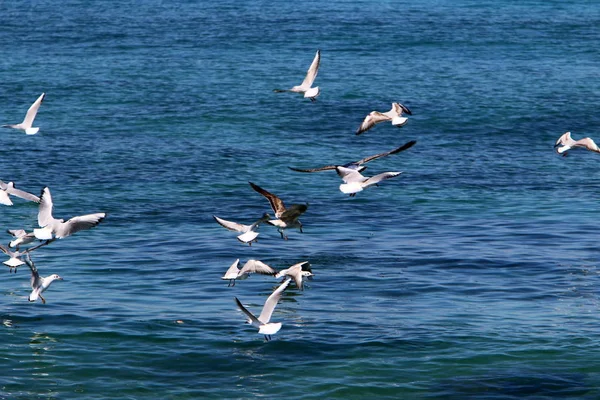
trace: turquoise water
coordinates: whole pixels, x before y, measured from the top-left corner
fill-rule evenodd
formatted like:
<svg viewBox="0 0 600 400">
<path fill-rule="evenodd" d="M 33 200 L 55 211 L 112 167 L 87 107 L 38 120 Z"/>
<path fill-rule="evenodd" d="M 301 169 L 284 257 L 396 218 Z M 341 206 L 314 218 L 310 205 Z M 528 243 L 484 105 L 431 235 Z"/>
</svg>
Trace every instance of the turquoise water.
<svg viewBox="0 0 600 400">
<path fill-rule="evenodd" d="M 568 129 L 577 138 L 597 135 L 599 123 L 600 5 L 589 1 L 531 1 L 315 2 L 125 2 L 41 1 L 5 3 L 0 14 L 0 123 L 17 123 L 40 92 L 48 93 L 36 119 L 38 135 L 2 130 L 1 178 L 34 193 L 49 185 L 58 218 L 103 211 L 109 215 L 99 227 L 53 243 L 33 254 L 42 275 L 57 273 L 66 278 L 45 292 L 46 304 L 28 302 L 29 272 L 22 268 L 0 282 L 0 398 L 127 399 L 265 398 L 516 399 L 593 399 L 600 398 L 598 262 L 597 210 L 600 176 L 597 154 L 579 151 L 562 158 L 553 153 L 554 141 Z M 279 269 L 308 259 L 316 275 L 303 292 L 288 288 L 272 318 L 284 325 L 270 343 L 247 324 L 234 302 L 234 295 L 256 313 L 278 281 L 255 275 L 232 288 L 219 278 L 236 258 L 261 260 Z M 291 229 L 285 242 L 273 227 L 261 226 L 259 242 L 248 248 L 213 221 L 212 215 L 247 223 L 269 210 L 267 201 L 249 187 L 249 180 L 277 194 L 288 204 L 308 202 L 303 234 Z M 350 198 L 341 193 L 336 173 L 301 174 L 288 170 L 352 161 L 399 146 L 412 139 L 418 142 L 411 150 L 369 163 L 366 175 L 399 170 L 404 174 Z M 387 111 L 394 100 L 404 103 L 414 114 L 401 130 L 382 124 L 358 137 L 353 134 L 368 111 Z M 299 84 L 317 48 L 323 52 L 317 83 L 323 91 L 315 104 L 292 93 L 275 94 L 271 90 Z M 35 228 L 37 206 L 17 199 L 14 206 L 0 208 L 0 229 Z"/>
</svg>

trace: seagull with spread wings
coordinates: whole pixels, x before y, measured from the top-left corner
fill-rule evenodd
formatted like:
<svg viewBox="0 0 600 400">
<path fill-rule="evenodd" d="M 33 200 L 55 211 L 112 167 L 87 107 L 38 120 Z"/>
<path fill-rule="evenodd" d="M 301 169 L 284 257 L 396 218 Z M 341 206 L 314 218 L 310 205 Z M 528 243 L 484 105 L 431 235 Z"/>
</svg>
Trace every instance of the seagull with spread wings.
<svg viewBox="0 0 600 400">
<path fill-rule="evenodd" d="M 314 102 L 316 98 L 320 93 L 319 87 L 312 87 L 312 86 L 317 75 L 320 62 L 320 50 L 317 50 L 316 54 L 311 64 L 303 81 L 300 85 L 292 87 L 291 89 L 281 90 L 283 89 L 275 89 L 274 92 L 289 92 L 304 93 L 304 97 L 309 99 Z"/>
<path fill-rule="evenodd" d="M 343 167 L 336 167 L 337 172 L 344 182 L 339 188 L 342 192 L 350 195 L 350 197 L 354 197 L 357 193 L 371 186 L 376 185 L 381 181 L 395 177 L 401 174 L 401 172 L 386 172 L 378 174 L 372 177 L 365 177 L 356 170 Z"/>
<path fill-rule="evenodd" d="M 45 97 L 45 93 L 42 93 L 34 103 L 29 108 L 24 119 L 21 123 L 17 124 L 13 124 L 3 125 L 3 127 L 23 130 L 27 135 L 31 135 L 35 134 L 39 131 L 39 127 L 32 127 L 33 122 L 37 114 L 39 108 Z"/>
<path fill-rule="evenodd" d="M 600 154 L 600 149 L 592 139 L 588 137 L 577 140 L 572 139 L 571 132 L 566 132 L 556 142 L 554 147 L 557 148 L 557 152 L 565 156 L 567 155 L 567 151 L 576 148 L 582 148 L 594 152 L 599 152 Z"/>
<path fill-rule="evenodd" d="M 287 240 L 289 238 L 284 234 L 283 230 L 289 228 L 298 227 L 301 233 L 302 231 L 302 225 L 298 218 L 307 210 L 308 206 L 307 204 L 294 204 L 287 208 L 285 206 L 283 202 L 280 198 L 255 184 L 251 182 L 249 183 L 254 190 L 264 196 L 268 200 L 275 215 L 275 219 L 267 221 L 268 224 L 276 226 L 283 239 Z"/>
<path fill-rule="evenodd" d="M 56 274 L 51 275 L 47 277 L 41 277 L 36 267 L 30 257 L 31 256 L 27 252 L 25 260 L 31 271 L 31 282 L 30 280 L 32 291 L 28 298 L 28 300 L 31 302 L 37 301 L 38 296 L 42 301 L 45 305 L 46 301 L 41 294 L 48 289 L 51 284 L 56 280 L 63 280 L 63 278 Z"/>
<path fill-rule="evenodd" d="M 213 215 L 214 220 L 225 228 L 234 231 L 242 233 L 236 237 L 240 242 L 249 244 L 251 246 L 252 242 L 256 241 L 259 234 L 256 230 L 260 224 L 260 223 L 265 222 L 271 219 L 271 215 L 264 213 L 262 217 L 251 225 L 246 225 L 223 219 Z"/>
<path fill-rule="evenodd" d="M 402 117 L 403 113 L 410 115 L 413 113 L 405 106 L 399 103 L 392 103 L 392 108 L 390 111 L 383 113 L 377 111 L 373 111 L 368 115 L 365 118 L 360 126 L 356 131 L 356 135 L 360 135 L 379 123 L 387 121 L 391 121 L 392 125 L 400 128 L 408 122 L 408 118 Z"/>
<path fill-rule="evenodd" d="M 293 265 L 287 269 L 281 270 L 275 275 L 275 278 L 288 277 L 293 279 L 299 289 L 303 291 L 303 278 L 305 277 L 309 278 L 313 276 L 310 266 L 310 264 L 307 260 Z"/>
<path fill-rule="evenodd" d="M 226 273 L 220 278 L 224 280 L 229 280 L 229 286 L 235 286 L 236 280 L 243 280 L 248 278 L 250 274 L 254 273 L 266 275 L 274 275 L 278 272 L 271 267 L 261 261 L 252 259 L 247 261 L 241 269 L 238 267 L 240 261 L 238 258 L 229 268 Z"/>
<path fill-rule="evenodd" d="M 342 166 L 350 169 L 354 169 L 360 172 L 364 171 L 367 167 L 362 165 L 370 161 L 390 155 L 395 154 L 408 149 L 417 143 L 414 139 L 413 141 L 410 141 L 399 147 L 390 151 L 373 155 L 354 162 L 352 162 L 342 165 L 330 165 L 316 168 L 308 169 L 302 169 L 291 167 L 287 167 L 294 171 L 309 173 L 322 171 L 329 170 L 335 170 L 337 166 Z"/>
</svg>

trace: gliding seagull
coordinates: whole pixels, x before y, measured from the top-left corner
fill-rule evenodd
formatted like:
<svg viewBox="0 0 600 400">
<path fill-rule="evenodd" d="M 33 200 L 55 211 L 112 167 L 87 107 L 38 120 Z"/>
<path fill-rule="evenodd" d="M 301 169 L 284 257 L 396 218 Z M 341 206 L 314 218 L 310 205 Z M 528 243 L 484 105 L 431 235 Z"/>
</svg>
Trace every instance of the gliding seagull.
<svg viewBox="0 0 600 400">
<path fill-rule="evenodd" d="M 392 103 L 392 108 L 390 111 L 383 113 L 377 111 L 373 111 L 365 118 L 360 126 L 357 130 L 356 135 L 360 135 L 374 126 L 379 123 L 386 121 L 391 121 L 392 125 L 400 127 L 406 124 L 409 118 L 402 117 L 402 114 L 405 113 L 412 116 L 412 112 L 405 106 L 399 103 Z"/>
<path fill-rule="evenodd" d="M 3 127 L 23 130 L 27 135 L 31 135 L 35 134 L 39 131 L 39 127 L 32 127 L 33 122 L 35 118 L 39 108 L 42 102 L 45 97 L 45 93 L 42 93 L 34 103 L 30 106 L 22 123 L 16 124 L 3 125 Z"/>
<path fill-rule="evenodd" d="M 386 152 L 370 156 L 360 160 L 342 165 L 333 165 L 325 166 L 317 168 L 309 169 L 300 169 L 291 167 L 287 167 L 293 170 L 299 172 L 307 172 L 305 173 L 317 172 L 327 170 L 335 170 L 337 166 L 342 166 L 350 169 L 354 169 L 360 172 L 364 171 L 367 167 L 362 165 L 370 161 L 406 150 L 413 146 L 417 142 L 414 140 L 408 142 L 401 146 L 393 150 Z"/>
<path fill-rule="evenodd" d="M 34 229 L 34 234 L 37 239 L 44 240 L 53 240 L 56 238 L 61 239 L 71 235 L 79 231 L 92 228 L 97 225 L 106 217 L 106 213 L 96 213 L 73 217 L 65 222 L 63 219 L 56 219 L 52 216 L 53 208 L 53 203 L 49 188 L 45 187 L 41 192 L 38 216 L 38 224 L 42 228 Z"/>
<path fill-rule="evenodd" d="M 275 278 L 280 278 L 286 276 L 292 278 L 295 282 L 297 287 L 301 290 L 303 290 L 303 277 L 312 277 L 313 275 L 310 269 L 310 265 L 308 261 L 295 264 L 288 268 L 280 271 L 275 275 Z"/>
<path fill-rule="evenodd" d="M 237 238 L 240 242 L 247 243 L 251 246 L 252 242 L 256 241 L 259 234 L 256 230 L 261 223 L 270 220 L 270 214 L 264 213 L 262 217 L 251 225 L 245 225 L 230 221 L 228 221 L 213 215 L 216 222 L 227 229 L 234 231 L 240 232 L 243 234 L 238 235 Z"/>
<path fill-rule="evenodd" d="M 290 89 L 284 90 L 279 89 L 275 89 L 274 92 L 288 92 L 304 93 L 304 98 L 309 98 L 312 102 L 316 101 L 316 97 L 321 93 L 319 87 L 311 87 L 317 75 L 320 62 L 320 50 L 317 50 L 316 54 L 313 60 L 301 85 L 295 86 Z"/>
<path fill-rule="evenodd" d="M 294 204 L 288 208 L 285 207 L 283 202 L 280 198 L 251 182 L 248 182 L 254 190 L 264 196 L 269 202 L 273 211 L 274 211 L 276 219 L 267 221 L 267 223 L 277 227 L 282 238 L 286 240 L 288 239 L 286 235 L 285 236 L 282 230 L 293 227 L 298 227 L 301 233 L 302 231 L 302 224 L 297 218 L 307 210 L 308 205 L 304 204 Z"/>
<path fill-rule="evenodd" d="M 571 132 L 565 132 L 557 141 L 554 147 L 557 148 L 557 152 L 565 156 L 567 155 L 567 151 L 573 148 L 583 148 L 587 150 L 600 153 L 600 149 L 599 148 L 592 139 L 588 137 L 577 140 L 571 139 Z M 563 147 L 557 147 L 561 145 Z"/>
<path fill-rule="evenodd" d="M 271 335 L 276 334 L 281 329 L 282 323 L 269 323 L 273 312 L 284 291 L 292 280 L 288 278 L 268 297 L 258 318 L 257 318 L 249 311 L 244 307 L 237 297 L 234 298 L 240 310 L 248 317 L 247 323 L 251 324 L 259 329 L 259 334 L 264 334 L 267 341 L 271 340 Z"/>
<path fill-rule="evenodd" d="M 51 284 L 56 280 L 63 280 L 63 278 L 56 274 L 51 275 L 47 277 L 40 277 L 39 273 L 33 262 L 30 257 L 29 253 L 27 253 L 25 261 L 29 267 L 31 271 L 31 285 L 32 291 L 28 298 L 29 302 L 33 302 L 39 297 L 45 305 L 46 301 L 42 296 L 41 293 L 48 289 Z"/>
<path fill-rule="evenodd" d="M 370 177 L 365 177 L 356 170 L 343 167 L 336 167 L 336 171 L 345 183 L 341 184 L 339 188 L 342 192 L 350 195 L 350 197 L 354 197 L 357 193 L 384 180 L 392 178 L 401 174 L 401 172 L 386 172 Z"/>
</svg>

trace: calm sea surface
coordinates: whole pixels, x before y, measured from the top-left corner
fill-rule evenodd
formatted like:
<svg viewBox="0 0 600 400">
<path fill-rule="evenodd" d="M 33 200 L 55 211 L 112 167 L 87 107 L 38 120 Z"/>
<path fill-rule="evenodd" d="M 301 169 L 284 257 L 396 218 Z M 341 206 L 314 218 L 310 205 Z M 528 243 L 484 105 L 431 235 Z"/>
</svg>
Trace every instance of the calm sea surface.
<svg viewBox="0 0 600 400">
<path fill-rule="evenodd" d="M 47 304 L 29 303 L 29 270 L 3 274 L 0 290 L 0 399 L 197 399 L 201 398 L 394 399 L 600 399 L 600 294 L 599 239 L 600 155 L 578 150 L 563 158 L 552 151 L 555 140 L 566 131 L 600 140 L 600 4 L 593 1 L 332 1 L 266 2 L 130 1 L 114 2 L 15 0 L 0 5 L 0 123 L 19 123 L 28 107 L 42 92 L 48 93 L 35 121 L 41 132 L 32 136 L 8 128 L 1 131 L 0 179 L 37 194 L 45 186 L 51 187 L 57 218 L 106 211 L 108 218 L 96 228 L 56 242 L 32 254 L 42 276 L 58 273 L 65 278 L 46 291 Z M 256 314 L 278 282 L 267 276 L 254 276 L 231 287 L 219 278 L 235 259 L 260 259 L 278 270 L 307 259 L 316 275 L 303 292 L 290 285 L 272 316 L 284 326 L 270 343 L 257 334 L 234 304 L 234 295 Z M 288 204 L 309 202 L 302 233 L 291 229 L 285 242 L 271 226 L 261 226 L 259 241 L 249 248 L 213 221 L 212 215 L 249 224 L 270 208 L 267 201 L 249 187 L 249 180 L 278 195 Z M 411 139 L 418 142 L 411 150 L 369 163 L 366 175 L 403 170 L 402 175 L 350 198 L 340 192 L 336 172 L 301 174 L 290 170 L 352 161 L 400 146 Z M 388 111 L 392 102 L 402 102 L 414 114 L 401 130 L 384 123 L 358 137 L 353 133 L 370 110 Z M 17 198 L 13 207 L 0 208 L 0 229 L 36 228 L 37 206 Z M 294 93 L 272 93 L 300 83 L 317 49 L 323 53 L 317 83 L 322 92 L 315 104 Z"/>
</svg>

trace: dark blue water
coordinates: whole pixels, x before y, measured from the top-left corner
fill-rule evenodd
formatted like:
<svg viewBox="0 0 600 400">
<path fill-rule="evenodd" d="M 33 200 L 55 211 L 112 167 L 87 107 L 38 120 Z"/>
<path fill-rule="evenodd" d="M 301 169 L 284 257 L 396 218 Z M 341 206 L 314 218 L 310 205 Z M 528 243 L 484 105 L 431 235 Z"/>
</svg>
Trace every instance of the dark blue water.
<svg viewBox="0 0 600 400">
<path fill-rule="evenodd" d="M 7 273 L 0 286 L 0 398 L 126 399 L 276 398 L 577 399 L 600 398 L 599 285 L 597 217 L 600 174 L 598 154 L 581 151 L 560 158 L 551 146 L 567 130 L 576 138 L 596 135 L 599 130 L 600 5 L 589 1 L 554 1 L 292 2 L 92 2 L 6 1 L 0 11 L 0 123 L 18 123 L 37 95 L 48 93 L 35 121 L 41 132 L 32 136 L 5 128 L 1 133 L 0 179 L 37 194 L 45 186 L 51 187 L 57 218 L 107 211 L 103 224 L 32 253 L 42 275 L 57 273 L 66 278 L 46 291 L 47 304 L 29 303 L 29 270 Z M 308 259 L 316 276 L 302 293 L 290 286 L 272 317 L 284 325 L 270 343 L 249 326 L 233 301 L 234 295 L 257 314 L 278 281 L 255 275 L 231 288 L 220 277 L 235 259 L 259 259 L 279 269 Z M 287 204 L 308 202 L 303 234 L 291 229 L 285 242 L 273 227 L 261 226 L 259 242 L 249 248 L 213 221 L 212 215 L 248 223 L 269 210 L 267 201 L 249 187 L 249 180 L 279 195 Z M 418 143 L 406 152 L 369 163 L 366 175 L 403 170 L 402 175 L 350 198 L 341 193 L 336 173 L 301 174 L 289 170 L 351 161 L 394 148 L 412 139 Z M 353 133 L 370 110 L 388 111 L 392 102 L 402 102 L 414 112 L 405 128 L 382 124 L 358 137 Z M 299 84 L 317 49 L 323 53 L 317 82 L 322 94 L 314 104 L 296 94 L 271 91 Z M 0 209 L 1 229 L 36 228 L 37 206 L 15 198 L 13 206 Z"/>
</svg>

